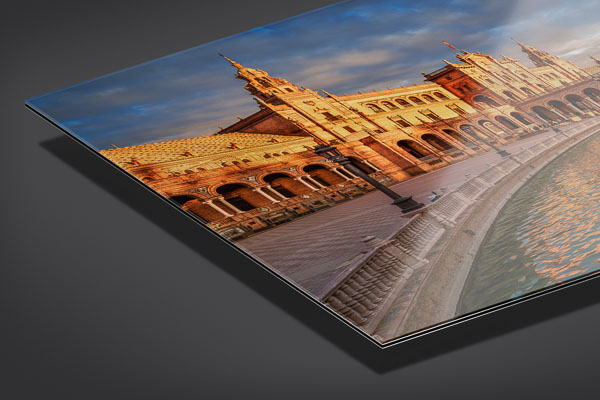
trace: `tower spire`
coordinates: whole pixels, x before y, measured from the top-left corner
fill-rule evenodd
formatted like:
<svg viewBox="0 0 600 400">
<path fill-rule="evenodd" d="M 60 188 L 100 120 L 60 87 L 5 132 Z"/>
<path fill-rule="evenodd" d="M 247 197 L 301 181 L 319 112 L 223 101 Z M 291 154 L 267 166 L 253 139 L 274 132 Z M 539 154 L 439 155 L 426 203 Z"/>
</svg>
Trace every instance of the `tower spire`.
<svg viewBox="0 0 600 400">
<path fill-rule="evenodd" d="M 236 62 L 231 59 L 220 53 L 219 52 L 219 56 L 220 56 L 226 60 L 233 66 L 237 68 L 239 70 L 244 68 L 240 63 Z"/>
</svg>

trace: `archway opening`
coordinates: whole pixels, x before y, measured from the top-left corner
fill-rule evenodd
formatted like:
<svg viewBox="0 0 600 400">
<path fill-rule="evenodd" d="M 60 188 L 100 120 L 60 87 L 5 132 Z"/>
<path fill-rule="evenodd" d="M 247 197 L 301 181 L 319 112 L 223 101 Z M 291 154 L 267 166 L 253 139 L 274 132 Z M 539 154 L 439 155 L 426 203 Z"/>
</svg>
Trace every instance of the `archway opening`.
<svg viewBox="0 0 600 400">
<path fill-rule="evenodd" d="M 327 168 L 322 165 L 316 164 L 312 164 L 304 167 L 303 170 L 314 180 L 323 186 L 330 186 L 334 184 L 340 183 L 344 181 L 344 179 Z"/>
<path fill-rule="evenodd" d="M 412 140 L 401 140 L 396 143 L 399 147 L 414 157 L 418 159 L 426 157 L 433 154 L 424 147 L 418 143 Z"/>
<path fill-rule="evenodd" d="M 468 140 L 462 135 L 455 131 L 451 129 L 444 129 L 443 132 L 452 138 L 456 140 L 461 143 L 465 144 L 468 143 Z"/>
<path fill-rule="evenodd" d="M 295 180 L 288 175 L 281 173 L 273 173 L 266 176 L 262 179 L 270 185 L 270 186 L 276 193 L 285 198 L 290 198 L 306 193 L 311 190 L 303 184 Z"/>
<path fill-rule="evenodd" d="M 271 203 L 270 200 L 246 186 L 241 184 L 226 184 L 217 188 L 217 193 L 221 194 L 225 200 L 225 201 L 242 211 L 249 211 L 259 207 L 267 205 Z"/>
<path fill-rule="evenodd" d="M 480 131 L 480 130 L 469 124 L 465 124 L 460 126 L 460 130 L 464 132 L 469 136 L 475 139 L 483 142 L 487 144 L 492 143 L 497 143 L 496 139 L 491 135 Z M 482 122 L 490 122 L 488 121 L 479 121 Z"/>
<path fill-rule="evenodd" d="M 548 102 L 548 105 L 552 107 L 557 110 L 557 111 L 563 115 L 568 116 L 574 116 L 580 114 L 580 113 L 575 111 L 564 103 L 558 100 L 553 100 Z"/>
<path fill-rule="evenodd" d="M 559 115 L 543 106 L 536 106 L 532 108 L 533 113 L 534 112 L 543 119 L 549 122 L 558 122 L 562 121 L 562 119 Z"/>
<path fill-rule="evenodd" d="M 483 95 L 478 95 L 473 98 L 474 101 L 478 103 L 483 103 L 489 106 L 494 107 L 498 107 L 501 105 L 500 104 L 491 98 L 487 96 Z"/>
<path fill-rule="evenodd" d="M 168 198 L 181 206 L 182 206 L 188 202 L 191 201 L 195 200 L 196 198 L 191 196 L 185 195 L 177 195 Z"/>
<path fill-rule="evenodd" d="M 571 105 L 582 111 L 591 111 L 590 107 L 584 103 L 584 98 L 578 95 L 572 94 L 568 94 L 565 98 Z"/>
<path fill-rule="evenodd" d="M 587 88 L 582 91 L 583 95 L 584 94 L 595 102 L 600 102 L 600 90 L 599 90 L 595 88 Z"/>
<path fill-rule="evenodd" d="M 348 157 L 352 164 L 366 174 L 371 174 L 376 172 L 376 170 L 361 160 L 358 159 L 353 157 Z"/>
<path fill-rule="evenodd" d="M 525 117 L 520 113 L 516 112 L 512 112 L 510 115 L 517 120 L 522 123 L 526 125 L 529 125 L 534 123 Z"/>
<path fill-rule="evenodd" d="M 528 95 L 535 95 L 535 93 L 530 89 L 526 87 L 521 87 L 520 90 L 521 90 Z"/>
<path fill-rule="evenodd" d="M 481 120 L 477 122 L 480 126 L 490 131 L 495 134 L 500 134 L 504 133 L 499 127 L 488 120 Z"/>
<path fill-rule="evenodd" d="M 509 98 L 514 101 L 518 101 L 518 100 L 517 96 L 513 93 L 509 91 L 503 91 L 504 94 Z"/>
<path fill-rule="evenodd" d="M 509 129 L 518 129 L 519 126 L 512 121 L 507 118 L 503 116 L 497 116 L 496 115 L 495 120 L 504 126 Z"/>
<path fill-rule="evenodd" d="M 449 150 L 454 148 L 454 146 L 453 146 L 447 142 L 436 135 L 432 134 L 426 134 L 421 137 L 421 138 L 429 144 L 435 148 L 440 151 L 444 151 Z"/>
</svg>

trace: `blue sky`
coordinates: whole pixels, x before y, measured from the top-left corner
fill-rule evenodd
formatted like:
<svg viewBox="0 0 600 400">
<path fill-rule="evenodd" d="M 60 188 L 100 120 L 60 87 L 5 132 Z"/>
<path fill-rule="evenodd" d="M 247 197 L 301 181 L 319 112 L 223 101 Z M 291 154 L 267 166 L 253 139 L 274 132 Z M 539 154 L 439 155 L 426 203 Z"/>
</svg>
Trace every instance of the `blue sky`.
<svg viewBox="0 0 600 400">
<path fill-rule="evenodd" d="M 440 41 L 444 39 L 461 49 L 518 58 L 530 66 L 521 50 L 508 38 L 512 37 L 585 66 L 593 65 L 588 55 L 600 56 L 600 0 L 577 2 L 558 0 L 487 1 L 467 0 L 397 1 L 354 1 L 345 2 L 194 48 L 31 99 L 27 103 L 43 112 L 97 150 L 109 148 L 114 144 L 120 147 L 207 135 L 238 120 L 235 116 L 247 116 L 257 110 L 256 104 L 243 88 L 243 82 L 234 78 L 235 69 L 216 54 L 221 53 L 249 67 L 264 69 L 270 74 L 316 90 L 323 89 L 337 94 L 352 93 L 409 85 L 422 82 L 421 72 L 430 72 L 443 66 L 442 59 L 455 60 L 453 52 Z"/>
</svg>

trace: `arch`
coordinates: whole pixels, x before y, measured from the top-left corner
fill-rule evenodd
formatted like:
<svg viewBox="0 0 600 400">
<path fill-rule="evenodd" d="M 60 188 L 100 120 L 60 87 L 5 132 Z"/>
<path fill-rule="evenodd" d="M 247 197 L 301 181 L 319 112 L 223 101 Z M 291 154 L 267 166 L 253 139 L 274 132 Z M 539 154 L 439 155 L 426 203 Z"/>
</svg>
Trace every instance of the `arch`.
<svg viewBox="0 0 600 400">
<path fill-rule="evenodd" d="M 445 151 L 454 148 L 454 146 L 453 146 L 438 136 L 434 134 L 425 134 L 421 136 L 421 139 L 425 141 L 429 144 L 435 148 L 440 151 Z"/>
<path fill-rule="evenodd" d="M 582 111 L 590 111 L 593 109 L 584 103 L 585 99 L 582 97 L 578 95 L 574 94 L 570 94 L 566 96 L 565 97 L 566 102 L 567 101 L 573 106 Z"/>
<path fill-rule="evenodd" d="M 557 100 L 552 100 L 548 102 L 548 105 L 552 107 L 556 110 L 561 114 L 567 116 L 574 116 L 579 114 L 579 112 L 574 110 L 561 101 Z"/>
<path fill-rule="evenodd" d="M 271 201 L 259 193 L 255 192 L 248 185 L 232 183 L 233 184 L 225 184 L 216 188 L 216 192 L 223 196 L 226 202 L 232 205 L 242 211 L 249 211 L 259 207 L 271 204 Z"/>
<path fill-rule="evenodd" d="M 584 94 L 588 97 L 595 102 L 600 102 L 600 90 L 596 89 L 597 88 L 589 87 L 591 88 L 586 88 L 582 90 L 583 95 Z"/>
<path fill-rule="evenodd" d="M 196 199 L 195 197 L 188 195 L 174 195 L 176 196 L 172 196 L 168 198 L 181 206 L 182 206 L 188 202 Z"/>
<path fill-rule="evenodd" d="M 535 93 L 530 89 L 526 87 L 521 87 L 520 90 L 521 90 L 525 93 L 529 95 L 535 95 Z"/>
<path fill-rule="evenodd" d="M 426 157 L 432 154 L 431 152 L 421 145 L 415 141 L 406 139 L 404 140 L 397 141 L 397 145 L 402 149 L 414 157 L 418 159 Z"/>
<path fill-rule="evenodd" d="M 481 126 L 496 134 L 500 134 L 504 132 L 497 126 L 490 121 L 488 120 L 481 120 L 477 123 Z"/>
<path fill-rule="evenodd" d="M 413 105 L 406 100 L 404 99 L 395 99 L 395 102 L 404 107 L 412 107 Z"/>
<path fill-rule="evenodd" d="M 541 106 L 534 106 L 531 110 L 543 119 L 549 122 L 558 122 L 562 121 L 562 119 L 559 115 L 545 107 Z"/>
<path fill-rule="evenodd" d="M 529 125 L 534 123 L 528 119 L 520 113 L 516 112 L 512 112 L 510 115 L 514 118 L 520 122 L 525 125 Z"/>
<path fill-rule="evenodd" d="M 422 98 L 426 100 L 431 103 L 437 102 L 438 101 L 431 96 L 427 94 L 423 94 L 425 95 L 422 95 Z"/>
<path fill-rule="evenodd" d="M 213 207 L 197 199 L 194 200 L 186 203 L 184 209 L 187 211 L 192 213 L 202 220 L 203 222 L 208 223 L 218 221 L 223 219 L 228 216 L 222 205 L 218 200 L 213 203 Z"/>
<path fill-rule="evenodd" d="M 303 167 L 303 171 L 307 173 L 312 179 L 316 181 L 323 186 L 330 186 L 334 184 L 340 183 L 344 181 L 344 179 L 330 170 L 324 166 L 319 164 L 310 164 Z"/>
<path fill-rule="evenodd" d="M 459 142 L 464 144 L 468 143 L 468 141 L 464 136 L 457 132 L 451 129 L 443 129 L 443 132 L 455 140 Z"/>
<path fill-rule="evenodd" d="M 503 93 L 509 98 L 514 101 L 518 101 L 519 100 L 514 93 L 511 92 L 507 90 L 503 91 Z"/>
<path fill-rule="evenodd" d="M 303 184 L 297 181 L 290 176 L 286 174 L 282 173 L 272 173 L 263 177 L 262 180 L 269 184 L 272 189 L 283 198 L 291 198 L 303 194 L 310 192 L 310 189 Z"/>
<path fill-rule="evenodd" d="M 387 108 L 391 110 L 399 108 L 397 106 L 392 103 L 388 101 L 382 101 L 381 104 L 385 106 Z"/>
<path fill-rule="evenodd" d="M 414 104 L 421 105 L 426 104 L 423 100 L 418 97 L 414 96 L 411 96 L 407 99 L 413 102 Z"/>
<path fill-rule="evenodd" d="M 483 95 L 478 95 L 473 98 L 474 101 L 477 102 L 486 104 L 489 106 L 495 107 L 499 107 L 501 105 L 500 104 L 491 98 L 487 96 Z"/>
<path fill-rule="evenodd" d="M 371 174 L 376 172 L 376 170 L 361 160 L 353 157 L 348 157 L 352 164 L 366 174 Z"/>
<path fill-rule="evenodd" d="M 381 113 L 379 112 L 384 112 L 384 110 L 376 104 L 369 103 L 364 105 L 369 109 L 374 112 Z"/>
<path fill-rule="evenodd" d="M 495 120 L 504 126 L 509 129 L 517 129 L 520 127 L 519 126 L 508 118 L 504 116 L 497 116 L 496 115 Z"/>
<path fill-rule="evenodd" d="M 479 130 L 472 125 L 468 124 L 464 124 L 460 126 L 460 130 L 464 132 L 471 137 L 476 140 L 482 141 L 487 144 L 491 143 L 496 143 L 497 141 L 490 135 Z M 491 121 L 482 121 L 479 122 L 482 123 L 489 122 L 491 125 Z M 487 138 L 489 139 L 489 143 L 488 142 Z"/>
<path fill-rule="evenodd" d="M 447 100 L 448 98 L 447 96 L 440 92 L 433 92 L 434 96 L 438 98 L 443 100 Z"/>
</svg>

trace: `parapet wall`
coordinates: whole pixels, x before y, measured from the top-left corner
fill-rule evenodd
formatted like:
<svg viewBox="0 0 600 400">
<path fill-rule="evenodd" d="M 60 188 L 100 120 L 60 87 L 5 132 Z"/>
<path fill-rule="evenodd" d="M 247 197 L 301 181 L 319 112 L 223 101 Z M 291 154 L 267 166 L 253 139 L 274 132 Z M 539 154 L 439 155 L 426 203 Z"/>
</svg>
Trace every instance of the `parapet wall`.
<svg viewBox="0 0 600 400">
<path fill-rule="evenodd" d="M 336 281 L 329 284 L 318 296 L 322 302 L 369 334 L 374 334 L 378 340 L 385 342 L 401 335 L 403 330 L 408 334 L 411 328 L 423 328 L 429 325 L 441 322 L 454 316 L 455 307 L 445 305 L 446 311 L 437 316 L 431 314 L 423 326 L 416 322 L 406 324 L 405 318 L 412 312 L 417 304 L 415 298 L 423 296 L 422 290 L 443 254 L 443 249 L 464 227 L 456 228 L 479 207 L 489 208 L 489 204 L 483 204 L 486 197 L 498 197 L 498 186 L 512 177 L 517 179 L 502 193 L 507 194 L 488 212 L 486 225 L 476 232 L 465 230 L 475 236 L 484 235 L 502 206 L 521 185 L 557 156 L 579 142 L 595 133 L 600 126 L 600 122 L 594 119 L 581 122 L 527 149 L 506 158 L 465 182 L 425 208 L 415 212 L 409 222 L 388 238 L 364 237 L 364 242 L 373 248 L 344 272 Z M 457 285 L 461 289 L 467 274 L 452 274 L 445 286 L 445 291 L 454 292 L 454 299 L 436 299 L 438 305 L 445 302 L 457 303 L 458 299 L 455 294 Z M 477 249 L 471 249 L 469 258 L 472 262 Z M 456 275 L 461 275 L 462 282 L 450 284 L 451 280 L 457 281 Z M 420 298 L 424 303 L 431 299 Z M 439 297 L 448 296 L 442 292 Z M 530 164 L 537 161 L 535 166 Z"/>
</svg>

